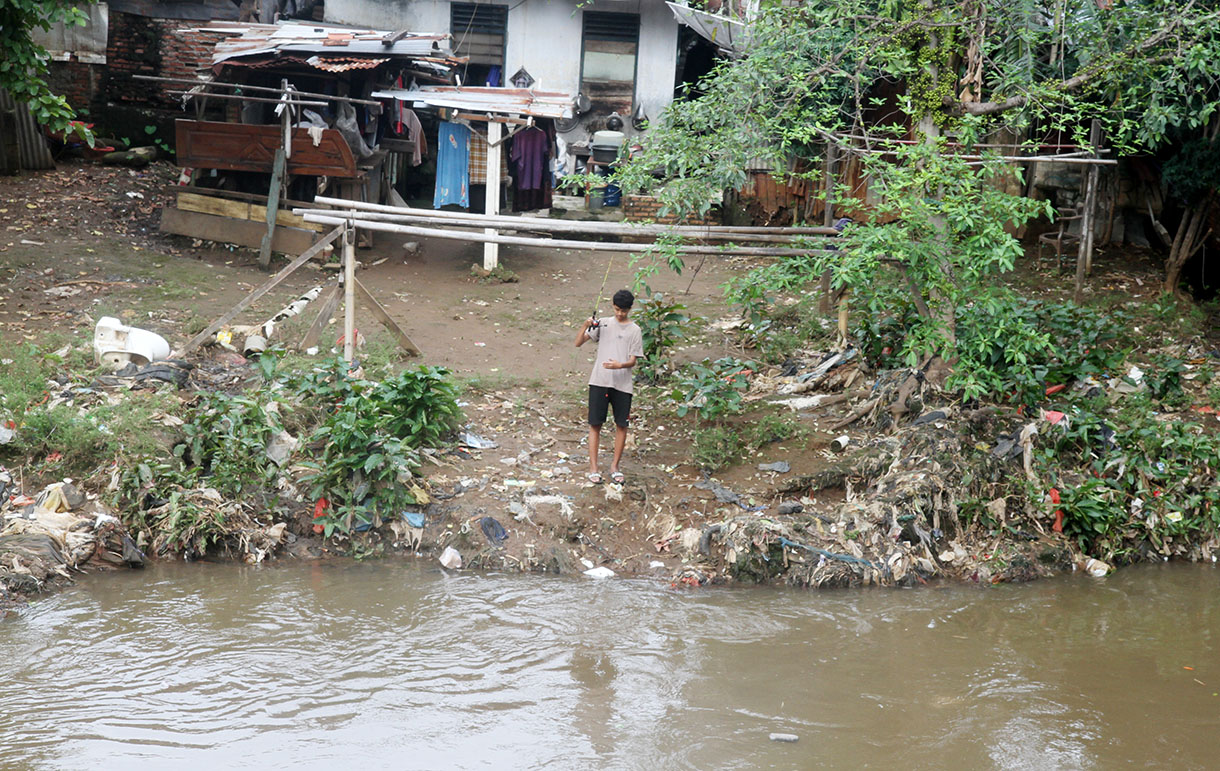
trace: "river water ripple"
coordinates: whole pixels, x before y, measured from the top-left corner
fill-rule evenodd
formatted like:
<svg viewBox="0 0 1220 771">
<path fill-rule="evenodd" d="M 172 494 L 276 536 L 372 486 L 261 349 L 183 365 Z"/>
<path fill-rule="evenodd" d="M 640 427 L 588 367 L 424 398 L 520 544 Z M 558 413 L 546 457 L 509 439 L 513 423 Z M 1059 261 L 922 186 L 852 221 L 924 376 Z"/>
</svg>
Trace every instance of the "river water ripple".
<svg viewBox="0 0 1220 771">
<path fill-rule="evenodd" d="M 829 592 L 753 589 L 675 590 L 651 582 L 492 575 L 447 575 L 424 567 L 387 562 L 265 566 L 157 565 L 147 571 L 91 576 L 0 624 L 0 769 L 135 768 L 598 769 L 1009 768 L 1220 767 L 1220 569 L 1189 565 L 1133 568 L 1103 580 L 1071 577 L 1018 586 Z M 769 742 L 770 732 L 797 734 L 797 744 Z"/>
</svg>

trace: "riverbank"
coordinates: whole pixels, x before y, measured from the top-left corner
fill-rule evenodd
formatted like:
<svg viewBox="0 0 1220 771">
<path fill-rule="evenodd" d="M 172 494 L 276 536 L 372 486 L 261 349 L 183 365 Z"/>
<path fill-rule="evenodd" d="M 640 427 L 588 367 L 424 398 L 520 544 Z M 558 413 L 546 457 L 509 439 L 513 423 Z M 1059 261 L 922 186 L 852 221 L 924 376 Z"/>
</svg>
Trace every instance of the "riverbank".
<svg viewBox="0 0 1220 771">
<path fill-rule="evenodd" d="M 1100 256 L 1085 313 L 1062 310 L 1066 282 L 1049 266 L 1028 258 L 1009 279 L 1032 303 L 1014 310 L 1054 337 L 1060 356 L 1045 368 L 1036 401 L 966 401 L 889 357 L 886 342 L 899 326 L 876 322 L 844 350 L 812 292 L 772 298 L 765 334 L 725 303 L 719 285 L 751 268 L 750 262 L 717 257 L 679 276 L 662 269 L 647 280 L 684 319 L 656 382 L 638 389 L 623 486 L 587 482 L 583 393 L 592 351 L 571 344 L 609 266 L 611 287 L 630 285 L 643 264 L 604 254 L 505 248 L 501 258 L 519 281 L 487 284 L 471 271 L 480 246 L 426 241 L 417 255 L 385 240 L 361 254 L 362 278 L 425 353 L 420 361 L 406 359 L 364 318 L 363 378 L 348 378 L 327 355 L 337 333 L 324 335 L 320 356 L 246 357 L 207 347 L 167 379 L 109 378 L 93 366 L 90 345 L 95 319 L 110 314 L 180 344 L 264 280 L 251 252 L 159 235 L 154 223 L 173 169 L 156 164 L 142 173 L 79 165 L 1 183 L 10 224 L 0 241 L 3 414 L 15 433 L 0 455 L 18 483 L 4 515 L 29 521 L 29 507 L 13 506 L 68 478 L 114 514 L 149 558 L 316 559 L 332 554 L 438 556 L 453 547 L 466 568 L 572 573 L 598 568 L 691 586 L 732 581 L 827 586 L 909 584 L 941 577 L 978 582 L 1025 580 L 1096 560 L 1110 564 L 1165 558 L 1210 560 L 1217 547 L 1215 510 L 1216 344 L 1204 312 L 1156 298 L 1156 264 L 1137 254 Z M 324 392 L 367 410 L 374 393 L 398 399 L 421 364 L 444 369 L 460 414 L 451 432 L 401 456 L 411 475 L 402 479 L 364 446 L 360 472 L 401 482 L 395 507 L 365 518 L 319 504 L 316 462 L 327 449 L 317 431 L 343 410 L 318 402 Z M 257 305 L 246 323 L 259 323 L 330 275 L 321 265 L 293 276 Z M 313 318 L 309 312 L 280 326 L 272 345 L 293 345 Z M 216 465 L 239 457 L 250 460 L 250 478 L 218 482 Z M 233 435 L 235 444 L 216 441 L 207 461 L 189 455 L 194 439 Z M 278 463 L 267 460 L 273 437 L 290 450 Z M 21 572 L 7 556 L 0 559 L 0 580 Z M 717 414 L 705 407 L 707 394 L 730 405 Z"/>
</svg>

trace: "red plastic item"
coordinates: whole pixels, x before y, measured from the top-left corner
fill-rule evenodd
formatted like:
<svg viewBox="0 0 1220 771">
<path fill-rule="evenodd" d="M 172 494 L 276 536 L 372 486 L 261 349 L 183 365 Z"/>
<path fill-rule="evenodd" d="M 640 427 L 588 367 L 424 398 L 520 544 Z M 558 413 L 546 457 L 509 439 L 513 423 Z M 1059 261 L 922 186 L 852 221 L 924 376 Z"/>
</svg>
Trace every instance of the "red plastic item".
<svg viewBox="0 0 1220 771">
<path fill-rule="evenodd" d="M 1049 396 L 1064 390 L 1068 386 L 1065 384 L 1058 384 L 1047 387 L 1045 391 L 1045 395 Z"/>
<path fill-rule="evenodd" d="M 1057 509 L 1055 513 L 1056 520 L 1052 526 L 1052 530 L 1057 533 L 1063 533 L 1063 527 L 1064 513 L 1062 509 Z M 1053 487 L 1048 490 L 1048 495 L 1052 503 L 1058 505 L 1061 500 L 1058 489 Z"/>
</svg>

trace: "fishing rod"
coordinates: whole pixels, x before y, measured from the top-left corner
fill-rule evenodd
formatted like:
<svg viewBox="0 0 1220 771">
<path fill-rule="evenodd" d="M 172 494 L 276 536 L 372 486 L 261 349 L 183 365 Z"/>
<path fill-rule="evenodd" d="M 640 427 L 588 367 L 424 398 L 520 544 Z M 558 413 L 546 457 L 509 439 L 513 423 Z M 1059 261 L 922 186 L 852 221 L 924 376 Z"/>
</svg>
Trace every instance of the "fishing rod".
<svg viewBox="0 0 1220 771">
<path fill-rule="evenodd" d="M 601 323 L 598 321 L 597 314 L 601 299 L 603 298 L 605 288 L 613 263 L 613 253 L 610 257 L 601 287 L 597 296 L 591 318 L 594 322 L 590 328 L 597 328 Z"/>
</svg>

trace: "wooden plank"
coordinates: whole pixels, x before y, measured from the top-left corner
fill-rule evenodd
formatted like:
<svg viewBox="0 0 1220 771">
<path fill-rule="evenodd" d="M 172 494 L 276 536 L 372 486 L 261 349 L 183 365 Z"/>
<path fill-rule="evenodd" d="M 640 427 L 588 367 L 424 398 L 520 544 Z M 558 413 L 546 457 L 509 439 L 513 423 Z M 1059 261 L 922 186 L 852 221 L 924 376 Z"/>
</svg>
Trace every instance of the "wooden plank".
<svg viewBox="0 0 1220 771">
<path fill-rule="evenodd" d="M 276 286 L 297 269 L 318 254 L 329 244 L 343 233 L 344 227 L 337 227 L 308 249 L 243 299 L 235 306 L 194 337 L 183 347 L 173 353 L 172 357 L 180 357 L 191 351 L 244 310 Z"/>
<path fill-rule="evenodd" d="M 325 291 L 323 295 L 320 312 L 313 323 L 307 331 L 299 346 L 301 350 L 305 350 L 317 344 L 322 332 L 329 323 L 337 310 L 341 295 L 342 286 L 336 281 L 330 289 Z"/>
<path fill-rule="evenodd" d="M 265 210 L 266 232 L 260 243 L 259 266 L 265 270 L 269 267 L 271 258 L 271 244 L 276 228 L 276 214 L 279 209 L 279 195 L 283 181 L 285 166 L 287 160 L 284 148 L 280 148 L 276 150 L 268 196 L 268 205 Z"/>
<path fill-rule="evenodd" d="M 421 351 L 410 339 L 397 323 L 392 319 L 384 307 L 380 304 L 360 281 L 353 276 L 352 280 L 356 291 L 361 300 L 377 319 L 397 338 L 399 345 L 411 355 L 420 355 Z"/>
<path fill-rule="evenodd" d="M 277 124 L 255 125 L 178 119 L 175 123 L 177 159 L 178 165 L 185 167 L 259 172 L 269 174 L 273 171 L 275 151 L 283 146 L 282 127 Z M 292 175 L 329 176 L 339 178 L 352 178 L 358 175 L 356 160 L 338 130 L 324 129 L 317 147 L 305 128 L 297 128 L 292 130 L 292 153 L 287 165 L 287 173 Z"/>
<path fill-rule="evenodd" d="M 251 200 L 236 200 L 180 190 L 177 194 L 177 209 L 260 222 L 266 222 L 266 206 Z M 315 223 L 306 222 L 301 216 L 282 208 L 277 212 L 276 221 L 279 226 L 292 227 L 320 232 L 324 232 L 325 228 Z M 285 200 L 284 205 L 298 205 Z"/>
<path fill-rule="evenodd" d="M 247 220 L 218 216 L 166 207 L 162 211 L 160 228 L 162 232 L 255 248 L 259 248 L 266 230 L 266 225 Z M 271 246 L 272 250 L 291 255 L 298 255 L 309 249 L 317 235 L 315 231 L 284 227 L 276 227 Z"/>
</svg>

